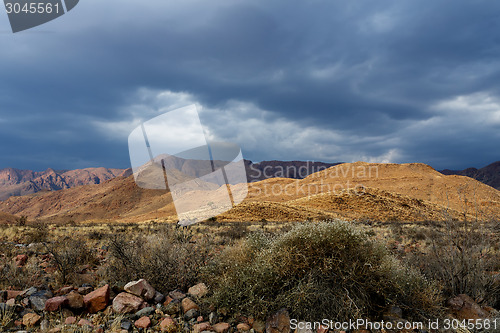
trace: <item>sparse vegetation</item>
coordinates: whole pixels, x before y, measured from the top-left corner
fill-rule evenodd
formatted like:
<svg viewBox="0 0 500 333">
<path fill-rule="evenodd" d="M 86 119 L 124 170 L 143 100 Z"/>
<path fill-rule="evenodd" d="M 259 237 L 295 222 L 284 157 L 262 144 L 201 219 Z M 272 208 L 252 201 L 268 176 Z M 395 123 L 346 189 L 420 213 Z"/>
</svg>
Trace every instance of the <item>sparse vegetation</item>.
<svg viewBox="0 0 500 333">
<path fill-rule="evenodd" d="M 432 317 L 439 313 L 441 301 L 437 288 L 416 271 L 402 266 L 391 257 L 381 245 L 370 240 L 366 234 L 356 229 L 346 222 L 335 221 L 329 222 L 299 224 L 289 232 L 276 236 L 271 236 L 260 233 L 255 233 L 235 246 L 226 249 L 207 269 L 205 280 L 210 282 L 213 292 L 213 301 L 221 307 L 261 316 L 284 307 L 290 310 L 296 318 L 307 320 L 319 320 L 326 318 L 342 320 L 376 315 L 388 305 L 397 304 L 406 310 L 408 315 L 419 317 Z"/>
</svg>

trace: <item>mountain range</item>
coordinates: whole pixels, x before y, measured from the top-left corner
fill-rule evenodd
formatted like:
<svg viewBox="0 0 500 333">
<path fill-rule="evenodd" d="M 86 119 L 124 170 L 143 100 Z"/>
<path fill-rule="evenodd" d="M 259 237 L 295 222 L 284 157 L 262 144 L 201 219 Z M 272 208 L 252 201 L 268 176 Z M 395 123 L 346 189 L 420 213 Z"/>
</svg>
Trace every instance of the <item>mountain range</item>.
<svg viewBox="0 0 500 333">
<path fill-rule="evenodd" d="M 0 169 L 0 200 L 4 200 L 12 196 L 20 196 L 35 193 L 42 191 L 53 191 L 71 188 L 84 185 L 100 184 L 104 182 L 119 176 L 130 176 L 132 173 L 131 169 L 116 169 L 100 167 L 72 170 L 65 170 L 57 171 L 50 168 L 44 171 L 21 170 L 12 168 Z M 306 177 L 310 174 L 330 167 L 339 163 L 308 162 L 300 161 L 266 161 L 255 163 L 245 160 L 248 182 L 253 182 L 276 177 L 300 179 Z M 195 169 L 189 162 L 185 164 L 185 169 Z"/>
<path fill-rule="evenodd" d="M 446 175 L 460 175 L 469 177 L 477 180 L 493 187 L 500 190 L 500 161 L 498 161 L 479 169 L 475 168 L 469 168 L 462 170 L 453 170 L 445 169 L 440 172 Z"/>
<path fill-rule="evenodd" d="M 301 179 L 275 177 L 236 186 L 248 186 L 248 196 L 241 204 L 216 217 L 220 221 L 289 221 L 322 220 L 332 218 L 390 221 L 394 220 L 415 221 L 456 219 L 487 220 L 500 216 L 500 191 L 469 177 L 457 175 L 445 175 L 424 164 L 417 163 L 403 164 L 384 164 L 358 162 L 340 164 L 311 174 Z M 172 198 L 168 191 L 143 189 L 137 186 L 133 176 L 125 173 L 98 184 L 85 185 L 57 191 L 47 191 L 9 198 L 0 203 L 0 212 L 6 213 L 4 220 L 17 216 L 27 216 L 30 221 L 38 220 L 59 223 L 70 221 L 103 222 L 136 222 L 152 220 L 174 222 L 177 218 Z M 216 201 L 201 190 L 194 190 L 189 194 L 194 202 Z M 227 193 L 224 186 L 210 194 L 215 197 Z"/>
</svg>

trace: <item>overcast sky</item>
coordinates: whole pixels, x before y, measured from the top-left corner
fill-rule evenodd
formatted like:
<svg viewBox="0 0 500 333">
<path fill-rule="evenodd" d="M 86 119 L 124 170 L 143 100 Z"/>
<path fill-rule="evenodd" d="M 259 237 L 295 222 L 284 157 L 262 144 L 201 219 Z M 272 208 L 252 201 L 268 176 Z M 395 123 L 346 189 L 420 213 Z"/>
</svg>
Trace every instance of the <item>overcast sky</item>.
<svg viewBox="0 0 500 333">
<path fill-rule="evenodd" d="M 416 1 L 393 0 L 362 1 L 306 0 L 302 1 L 174 0 L 82 0 L 70 13 L 39 27 L 13 35 L 5 11 L 0 14 L 0 166 L 40 170 L 48 168 L 67 169 L 100 166 L 125 168 L 130 166 L 127 144 L 127 136 L 137 125 L 168 110 L 197 103 L 204 128 L 211 138 L 239 143 L 245 158 L 253 160 L 287 160 L 403 162 L 424 162 L 438 169 L 449 168 L 481 167 L 500 159 L 500 1 Z"/>
</svg>

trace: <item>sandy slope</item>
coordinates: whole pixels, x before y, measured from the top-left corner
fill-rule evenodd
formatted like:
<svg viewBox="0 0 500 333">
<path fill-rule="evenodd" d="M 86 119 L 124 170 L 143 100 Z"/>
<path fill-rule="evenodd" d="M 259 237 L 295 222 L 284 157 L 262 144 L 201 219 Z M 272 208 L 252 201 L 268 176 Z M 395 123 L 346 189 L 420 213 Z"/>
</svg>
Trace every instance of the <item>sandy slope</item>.
<svg viewBox="0 0 500 333">
<path fill-rule="evenodd" d="M 248 198 L 238 206 L 219 216 L 219 220 L 301 220 L 337 217 L 353 219 L 400 220 L 417 220 L 453 218 L 487 219 L 500 216 L 500 191 L 470 178 L 462 176 L 446 176 L 423 164 L 380 164 L 358 162 L 338 165 L 311 175 L 301 180 L 278 178 L 269 179 L 250 184 Z M 174 221 L 176 218 L 171 196 L 163 190 L 144 190 L 136 186 L 132 177 L 118 177 L 101 184 L 84 186 L 58 191 L 11 198 L 0 204 L 0 210 L 9 214 L 26 215 L 31 219 L 45 219 L 63 222 L 71 219 L 77 221 L 89 220 L 140 221 L 159 218 Z M 193 191 L 190 195 L 193 201 L 206 199 L 206 194 L 201 191 Z"/>
</svg>

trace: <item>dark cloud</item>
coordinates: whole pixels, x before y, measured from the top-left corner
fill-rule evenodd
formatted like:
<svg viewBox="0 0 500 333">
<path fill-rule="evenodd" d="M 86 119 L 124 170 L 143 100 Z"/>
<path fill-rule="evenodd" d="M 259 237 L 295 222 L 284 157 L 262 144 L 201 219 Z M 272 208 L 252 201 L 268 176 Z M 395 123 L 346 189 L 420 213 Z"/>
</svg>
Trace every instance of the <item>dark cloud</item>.
<svg viewBox="0 0 500 333">
<path fill-rule="evenodd" d="M 498 125 L 500 121 L 496 100 L 499 95 L 500 3 L 488 1 L 414 1 L 311 1 L 298 3 L 255 1 L 105 1 L 89 0 L 81 3 L 67 15 L 30 31 L 10 35 L 6 15 L 0 15 L 0 134 L 1 167 L 9 166 L 35 169 L 97 166 L 128 167 L 127 132 L 138 118 L 147 118 L 180 101 L 197 102 L 205 107 L 204 120 L 215 135 L 240 142 L 246 155 L 256 160 L 271 159 L 389 160 L 396 162 L 426 162 L 438 168 L 478 167 L 498 159 Z M 466 100 L 443 111 L 437 105 L 454 100 L 463 95 Z M 165 91 L 172 92 L 174 97 L 166 100 L 147 95 Z M 233 111 L 234 106 L 248 105 L 246 112 Z M 233 127 L 220 125 L 221 117 Z M 249 124 L 262 127 L 241 130 Z M 457 121 L 453 107 L 461 113 Z M 484 122 L 475 122 L 480 113 Z"/>
</svg>

